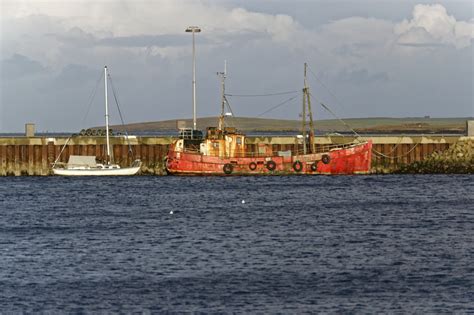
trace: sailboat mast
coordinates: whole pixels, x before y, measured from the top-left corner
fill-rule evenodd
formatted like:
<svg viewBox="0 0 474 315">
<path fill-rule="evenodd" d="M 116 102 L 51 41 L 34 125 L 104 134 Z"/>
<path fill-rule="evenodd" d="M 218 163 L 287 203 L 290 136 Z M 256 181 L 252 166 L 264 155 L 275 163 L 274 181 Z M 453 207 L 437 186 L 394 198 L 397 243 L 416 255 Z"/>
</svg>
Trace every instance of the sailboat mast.
<svg viewBox="0 0 474 315">
<path fill-rule="evenodd" d="M 104 75 L 105 95 L 105 115 L 106 133 L 106 137 L 107 153 L 106 160 L 107 164 L 109 164 L 111 156 L 110 151 L 109 129 L 109 122 L 108 103 L 108 93 L 107 74 L 107 66 L 105 66 L 104 69 Z"/>
</svg>

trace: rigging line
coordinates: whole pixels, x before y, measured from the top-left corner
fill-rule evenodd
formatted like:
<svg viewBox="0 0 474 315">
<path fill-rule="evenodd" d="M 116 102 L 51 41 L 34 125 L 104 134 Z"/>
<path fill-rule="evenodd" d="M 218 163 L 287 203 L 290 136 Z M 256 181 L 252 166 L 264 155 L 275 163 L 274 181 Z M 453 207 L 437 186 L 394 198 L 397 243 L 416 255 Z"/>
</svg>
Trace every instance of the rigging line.
<svg viewBox="0 0 474 315">
<path fill-rule="evenodd" d="M 363 137 L 359 134 L 343 120 L 337 115 L 327 106 L 314 97 L 310 92 L 308 92 L 311 97 L 317 102 L 321 104 L 322 107 L 330 113 L 336 118 L 345 126 L 357 136 L 363 139 L 365 138 Z"/>
<path fill-rule="evenodd" d="M 296 95 L 272 107 L 260 114 L 255 117 L 260 117 L 273 110 L 289 102 L 299 96 L 300 95 Z"/>
<path fill-rule="evenodd" d="M 225 95 L 224 94 L 224 99 L 226 104 L 230 111 L 233 117 L 234 117 L 234 113 L 233 112 L 232 107 L 231 107 L 229 102 Z"/>
<path fill-rule="evenodd" d="M 299 90 L 295 90 L 293 91 L 279 92 L 275 93 L 263 94 L 225 94 L 226 96 L 237 97 L 260 97 L 271 96 L 280 95 L 293 94 L 299 92 Z"/>
<path fill-rule="evenodd" d="M 329 112 L 335 117 L 345 126 L 357 136 L 361 138 L 364 138 L 359 134 L 343 120 L 340 118 L 333 112 L 323 103 L 321 102 L 320 104 L 322 105 L 324 109 L 325 109 Z"/>
<path fill-rule="evenodd" d="M 313 77 L 328 91 L 331 96 L 333 96 L 337 103 L 342 107 L 344 107 L 342 103 L 336 95 L 326 86 L 322 80 L 320 80 L 312 70 L 311 67 L 308 66 L 308 68 Z"/>
<path fill-rule="evenodd" d="M 123 117 L 121 112 L 120 107 L 118 100 L 117 94 L 114 86 L 113 81 L 109 73 L 108 77 L 111 84 L 113 94 L 115 102 L 117 106 L 119 114 L 122 124 L 122 125 L 126 125 L 124 123 Z"/>
<path fill-rule="evenodd" d="M 109 73 L 109 75 L 108 76 L 110 80 L 111 85 L 114 98 L 119 114 L 122 124 L 124 130 L 127 138 L 127 142 L 129 149 L 129 153 L 132 153 L 132 157 L 133 157 L 133 153 L 130 142 L 129 136 L 126 128 L 125 127 L 124 119 L 123 118 L 119 104 L 117 95 L 113 82 L 112 78 Z"/>
<path fill-rule="evenodd" d="M 233 122 L 234 117 L 235 119 L 236 117 L 234 115 L 232 108 L 226 96 L 224 94 L 224 99 L 226 104 L 232 115 L 231 117 Z M 224 123 L 226 123 L 225 120 Z"/>
<path fill-rule="evenodd" d="M 61 150 L 56 159 L 52 165 L 52 168 L 54 168 L 60 158 L 60 157 L 68 143 L 72 137 L 71 135 L 70 137 L 68 137 L 66 141 Z"/>
<path fill-rule="evenodd" d="M 103 71 L 101 71 L 100 74 L 99 78 L 97 82 L 93 91 L 89 97 L 89 102 L 87 110 L 84 117 L 83 118 L 82 123 L 83 127 L 85 125 L 85 121 L 89 113 L 94 99 L 99 85 L 102 80 L 103 76 Z"/>
</svg>

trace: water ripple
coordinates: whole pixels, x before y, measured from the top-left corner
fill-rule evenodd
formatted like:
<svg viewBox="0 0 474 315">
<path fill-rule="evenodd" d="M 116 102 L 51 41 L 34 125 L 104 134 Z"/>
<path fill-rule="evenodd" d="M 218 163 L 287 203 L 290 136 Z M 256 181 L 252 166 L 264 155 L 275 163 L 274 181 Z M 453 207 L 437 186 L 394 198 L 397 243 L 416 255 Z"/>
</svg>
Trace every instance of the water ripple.
<svg viewBox="0 0 474 315">
<path fill-rule="evenodd" d="M 407 176 L 193 177 L 65 178 L 47 177 L 0 178 L 0 308 L 2 312 L 87 313 L 119 312 L 273 313 L 453 313 L 474 312 L 474 247 L 474 187 L 471 176 Z"/>
</svg>

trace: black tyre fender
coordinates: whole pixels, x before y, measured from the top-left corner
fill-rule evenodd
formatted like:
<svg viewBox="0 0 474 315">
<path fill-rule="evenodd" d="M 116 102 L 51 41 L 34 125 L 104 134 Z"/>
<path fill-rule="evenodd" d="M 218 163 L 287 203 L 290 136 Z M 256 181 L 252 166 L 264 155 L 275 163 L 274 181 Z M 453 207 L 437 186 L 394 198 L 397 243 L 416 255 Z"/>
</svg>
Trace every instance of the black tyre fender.
<svg viewBox="0 0 474 315">
<path fill-rule="evenodd" d="M 266 165 L 267 169 L 270 171 L 272 171 L 276 169 L 276 163 L 272 160 L 271 160 L 267 162 Z"/>
<path fill-rule="evenodd" d="M 317 162 L 315 162 L 311 164 L 311 169 L 312 171 L 316 171 L 317 169 Z"/>
<path fill-rule="evenodd" d="M 324 164 L 329 164 L 331 159 L 330 160 L 330 156 L 328 154 L 324 154 L 321 159 Z"/>
<path fill-rule="evenodd" d="M 233 168 L 234 168 L 232 164 L 228 163 L 226 164 L 224 164 L 223 168 L 223 172 L 228 175 L 232 173 L 233 172 Z"/>
<path fill-rule="evenodd" d="M 301 172 L 303 168 L 303 166 L 302 162 L 301 162 L 298 160 L 293 163 L 293 168 L 295 172 Z"/>
<path fill-rule="evenodd" d="M 249 165 L 249 169 L 253 171 L 254 170 L 257 168 L 257 164 L 254 162 L 250 162 Z"/>
</svg>

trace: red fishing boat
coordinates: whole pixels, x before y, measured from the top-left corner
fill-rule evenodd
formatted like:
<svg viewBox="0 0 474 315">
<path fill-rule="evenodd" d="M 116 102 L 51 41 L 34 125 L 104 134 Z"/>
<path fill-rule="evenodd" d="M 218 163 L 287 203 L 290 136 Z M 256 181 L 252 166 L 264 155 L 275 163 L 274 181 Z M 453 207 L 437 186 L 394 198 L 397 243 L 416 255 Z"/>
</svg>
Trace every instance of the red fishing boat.
<svg viewBox="0 0 474 315">
<path fill-rule="evenodd" d="M 274 151 L 271 144 L 265 145 L 259 145 L 257 151 L 247 149 L 246 136 L 234 128 L 224 127 L 224 120 L 225 116 L 224 109 L 226 103 L 225 92 L 225 73 L 221 73 L 222 81 L 222 108 L 218 127 L 208 127 L 205 138 L 200 130 L 189 129 L 181 129 L 180 137 L 171 144 L 166 159 L 166 168 L 169 174 L 182 175 L 250 175 L 271 174 L 276 175 L 299 174 L 368 174 L 370 170 L 372 145 L 372 141 L 357 142 L 340 145 L 326 146 L 316 145 L 314 139 L 314 132 L 309 89 L 306 82 L 306 63 L 303 93 L 303 125 L 302 135 L 298 139 L 301 144 L 295 146 L 296 150 L 284 151 Z M 310 130 L 306 131 L 306 107 L 308 111 Z"/>
</svg>

